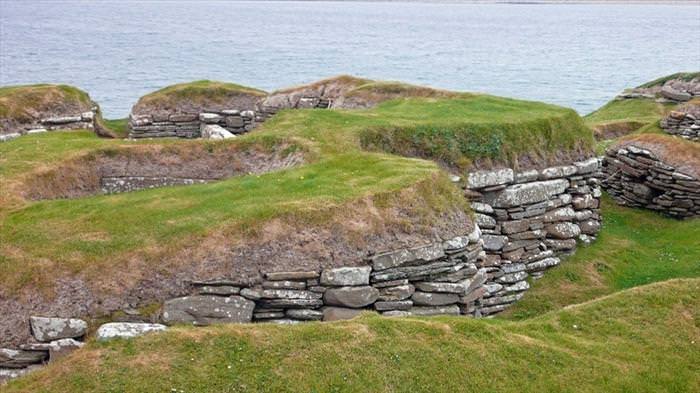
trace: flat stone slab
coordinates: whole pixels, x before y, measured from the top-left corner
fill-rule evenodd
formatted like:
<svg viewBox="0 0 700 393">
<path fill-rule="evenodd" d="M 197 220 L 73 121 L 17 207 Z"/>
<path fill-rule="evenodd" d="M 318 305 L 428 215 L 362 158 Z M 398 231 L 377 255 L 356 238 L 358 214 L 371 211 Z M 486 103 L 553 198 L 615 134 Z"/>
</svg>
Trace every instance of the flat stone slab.
<svg viewBox="0 0 700 393">
<path fill-rule="evenodd" d="M 108 323 L 100 326 L 96 334 L 96 339 L 99 341 L 104 341 L 117 338 L 129 339 L 149 333 L 154 332 L 164 331 L 168 328 L 163 324 L 141 323 L 134 323 L 117 322 L 113 323 Z"/>
<path fill-rule="evenodd" d="M 372 268 L 369 266 L 365 266 L 361 267 L 345 267 L 329 269 L 325 269 L 322 273 L 320 279 L 320 284 L 327 286 L 355 286 L 368 285 Z"/>
<path fill-rule="evenodd" d="M 565 179 L 554 179 L 549 180 L 518 184 L 509 186 L 502 191 L 495 193 L 491 193 L 490 198 L 486 198 L 488 203 L 494 207 L 500 208 L 504 208 L 536 203 L 545 201 L 558 194 L 564 193 L 569 185 L 569 181 Z"/>
<path fill-rule="evenodd" d="M 426 262 L 435 260 L 444 257 L 445 255 L 443 248 L 441 244 L 431 244 L 425 246 L 408 249 L 403 249 L 389 252 L 377 255 L 372 258 L 373 269 L 376 271 L 385 270 L 390 268 L 420 261 Z"/>
<path fill-rule="evenodd" d="M 507 184 L 514 180 L 514 171 L 509 168 L 502 168 L 504 169 L 499 169 L 487 171 L 478 171 L 470 172 L 467 177 L 467 187 L 471 189 L 477 189 L 491 186 Z"/>
<path fill-rule="evenodd" d="M 252 301 L 240 296 L 223 297 L 217 296 L 197 295 L 171 299 L 165 302 L 163 307 L 162 320 L 165 324 L 190 323 L 199 324 L 228 323 L 246 323 L 251 321 L 255 303 Z"/>
<path fill-rule="evenodd" d="M 76 338 L 84 336 L 86 334 L 88 326 L 86 322 L 80 319 L 64 318 L 56 318 L 31 316 L 30 319 L 30 328 L 35 339 L 42 342 L 47 342 L 67 338 Z"/>
</svg>

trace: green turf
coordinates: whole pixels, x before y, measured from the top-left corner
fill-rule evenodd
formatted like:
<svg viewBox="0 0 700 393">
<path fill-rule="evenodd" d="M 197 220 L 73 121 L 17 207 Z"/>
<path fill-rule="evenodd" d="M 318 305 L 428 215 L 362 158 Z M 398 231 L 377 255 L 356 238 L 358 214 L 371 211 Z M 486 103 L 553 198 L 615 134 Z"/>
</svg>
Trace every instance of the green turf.
<svg viewBox="0 0 700 393">
<path fill-rule="evenodd" d="M 103 119 L 103 125 L 109 130 L 116 136 L 120 138 L 126 138 L 128 135 L 128 118 L 124 118 L 120 119 Z"/>
<path fill-rule="evenodd" d="M 87 347 L 29 376 L 10 383 L 7 392 L 227 392 L 568 392 L 691 392 L 700 390 L 700 359 L 698 317 L 700 310 L 700 279 L 686 279 L 658 283 L 625 291 L 591 302 L 550 313 L 526 321 L 478 320 L 461 317 L 389 318 L 368 314 L 354 320 L 332 323 L 307 323 L 295 326 L 280 326 L 269 324 L 212 326 L 206 328 L 180 327 L 134 340 L 103 343 L 90 342 Z"/>
<path fill-rule="evenodd" d="M 508 317 L 520 319 L 537 315 L 569 305 L 583 302 L 627 288 L 674 278 L 700 277 L 700 248 L 697 243 L 700 238 L 700 220 L 696 219 L 681 221 L 663 216 L 647 210 L 625 208 L 616 204 L 608 196 L 602 199 L 603 226 L 597 240 L 589 246 L 580 246 L 573 256 L 564 258 L 560 266 L 547 272 L 542 279 L 535 281 L 525 297 L 505 313 Z"/>
<path fill-rule="evenodd" d="M 37 84 L 33 85 L 28 85 L 8 86 L 0 87 L 0 117 L 20 121 L 24 121 L 31 118 L 30 111 L 40 112 L 51 107 L 57 103 L 89 108 L 92 103 L 88 94 L 81 90 L 72 86 L 64 85 L 42 84 Z"/>
</svg>

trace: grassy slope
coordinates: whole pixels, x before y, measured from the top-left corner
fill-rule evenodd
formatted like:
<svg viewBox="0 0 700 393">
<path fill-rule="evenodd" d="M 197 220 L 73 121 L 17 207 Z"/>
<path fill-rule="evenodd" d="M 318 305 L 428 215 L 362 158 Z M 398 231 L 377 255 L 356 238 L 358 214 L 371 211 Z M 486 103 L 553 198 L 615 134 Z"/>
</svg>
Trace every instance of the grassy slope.
<svg viewBox="0 0 700 393">
<path fill-rule="evenodd" d="M 204 103 L 219 102 L 236 95 L 251 95 L 263 97 L 268 94 L 261 90 L 236 84 L 216 81 L 204 80 L 190 82 L 172 85 L 156 91 L 142 97 L 137 104 L 137 106 L 153 106 L 158 107 L 172 105 L 185 100 L 191 103 Z"/>
<path fill-rule="evenodd" d="M 574 255 L 565 259 L 560 266 L 547 272 L 543 278 L 534 282 L 532 289 L 527 292 L 524 298 L 505 313 L 511 318 L 519 319 L 537 315 L 569 305 L 579 303 L 631 287 L 680 277 L 700 277 L 700 248 L 697 243 L 700 238 L 700 219 L 681 221 L 665 217 L 647 210 L 625 208 L 617 205 L 607 196 L 602 203 L 603 228 L 596 242 L 589 246 L 581 246 Z"/>
<path fill-rule="evenodd" d="M 632 289 L 525 321 L 477 320 L 458 317 L 409 318 L 385 318 L 369 315 L 350 321 L 331 323 L 310 323 L 294 326 L 258 325 L 224 325 L 205 328 L 179 327 L 162 334 L 156 334 L 129 341 L 92 342 L 85 348 L 27 377 L 10 383 L 6 392 L 149 392 L 160 391 L 209 392 L 455 392 L 482 391 L 521 392 L 687 392 L 700 390 L 700 319 L 700 279 L 669 281 Z"/>
<path fill-rule="evenodd" d="M 367 111 L 340 111 L 312 110 L 283 112 L 265 124 L 262 129 L 227 143 L 269 143 L 277 139 L 293 140 L 307 148 L 314 162 L 301 168 L 259 176 L 245 176 L 211 184 L 157 189 L 117 195 L 99 196 L 67 201 L 17 202 L 16 196 L 7 191 L 2 195 L 5 208 L 0 208 L 0 282 L 5 288 L 18 288 L 30 283 L 45 285 L 53 280 L 57 271 L 69 274 L 87 270 L 102 273 L 120 269 L 127 260 L 135 256 L 158 263 L 162 256 L 195 244 L 213 233 L 227 233 L 229 238 L 240 238 L 241 231 L 254 229 L 272 218 L 308 216 L 369 195 L 392 192 L 432 178 L 440 171 L 432 162 L 362 151 L 359 147 L 359 130 L 388 126 L 396 127 L 419 124 L 444 127 L 490 124 L 495 117 L 504 122 L 524 124 L 503 139 L 503 147 L 498 153 L 525 151 L 531 147 L 522 142 L 544 140 L 543 149 L 562 150 L 591 140 L 590 133 L 577 118 L 577 128 L 558 133 L 556 129 L 528 129 L 528 122 L 539 117 L 551 117 L 557 125 L 557 119 L 571 117 L 572 111 L 553 106 L 484 96 L 467 99 L 432 102 L 421 100 L 398 100 Z M 55 164 L 59 157 L 101 147 L 118 147 L 134 142 L 101 140 L 84 133 L 50 133 L 23 137 L 0 145 L 0 185 L 18 184 L 24 174 L 43 166 Z M 140 143 L 185 143 L 176 141 L 162 142 L 145 142 Z M 450 193 L 459 194 L 455 187 Z"/>
</svg>

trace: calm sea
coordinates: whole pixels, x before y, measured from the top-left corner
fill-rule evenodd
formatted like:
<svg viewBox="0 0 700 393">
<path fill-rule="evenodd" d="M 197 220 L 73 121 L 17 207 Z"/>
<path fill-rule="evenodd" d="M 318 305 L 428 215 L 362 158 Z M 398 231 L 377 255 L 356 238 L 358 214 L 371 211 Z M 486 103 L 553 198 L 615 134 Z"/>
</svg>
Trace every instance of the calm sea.
<svg viewBox="0 0 700 393">
<path fill-rule="evenodd" d="M 461 4 L 344 2 L 104 1 L 0 1 L 0 84 L 58 82 L 76 85 L 88 91 L 100 104 L 108 117 L 125 117 L 139 96 L 172 83 L 201 79 L 225 80 L 270 90 L 344 73 L 373 78 L 399 80 L 451 89 L 475 91 L 546 101 L 572 107 L 584 114 L 598 107 L 624 88 L 681 70 L 700 70 L 700 5 L 548 4 Z"/>
</svg>

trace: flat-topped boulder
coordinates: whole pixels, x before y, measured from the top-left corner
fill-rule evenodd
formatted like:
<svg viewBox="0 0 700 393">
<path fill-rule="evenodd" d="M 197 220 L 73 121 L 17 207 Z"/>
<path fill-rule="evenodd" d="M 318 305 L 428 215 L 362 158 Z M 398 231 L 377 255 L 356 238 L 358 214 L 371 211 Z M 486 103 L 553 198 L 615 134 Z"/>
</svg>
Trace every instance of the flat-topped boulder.
<svg viewBox="0 0 700 393">
<path fill-rule="evenodd" d="M 66 85 L 41 84 L 0 87 L 0 134 L 3 140 L 25 134 L 64 129 L 94 129 L 99 134 L 107 136 L 108 132 L 99 125 L 99 106 L 83 91 L 75 87 Z"/>
</svg>

